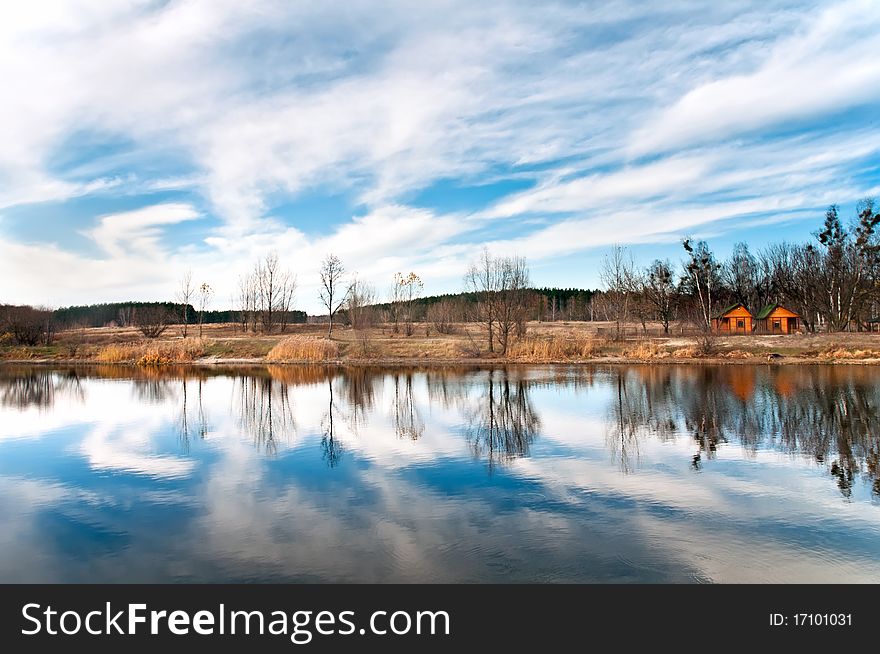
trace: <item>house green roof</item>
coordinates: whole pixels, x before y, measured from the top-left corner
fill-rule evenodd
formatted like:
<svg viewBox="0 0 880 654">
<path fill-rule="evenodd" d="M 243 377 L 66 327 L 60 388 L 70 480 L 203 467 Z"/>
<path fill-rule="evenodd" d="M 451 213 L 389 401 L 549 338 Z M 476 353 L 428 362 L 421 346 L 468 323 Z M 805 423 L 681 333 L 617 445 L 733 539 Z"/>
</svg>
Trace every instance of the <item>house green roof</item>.
<svg viewBox="0 0 880 654">
<path fill-rule="evenodd" d="M 722 318 L 724 315 L 738 307 L 742 306 L 745 308 L 741 303 L 735 303 L 725 308 L 714 317 L 717 318 Z"/>
<path fill-rule="evenodd" d="M 765 319 L 779 306 L 778 303 L 773 303 L 765 306 L 761 310 L 756 316 L 756 320 L 761 320 Z"/>
</svg>

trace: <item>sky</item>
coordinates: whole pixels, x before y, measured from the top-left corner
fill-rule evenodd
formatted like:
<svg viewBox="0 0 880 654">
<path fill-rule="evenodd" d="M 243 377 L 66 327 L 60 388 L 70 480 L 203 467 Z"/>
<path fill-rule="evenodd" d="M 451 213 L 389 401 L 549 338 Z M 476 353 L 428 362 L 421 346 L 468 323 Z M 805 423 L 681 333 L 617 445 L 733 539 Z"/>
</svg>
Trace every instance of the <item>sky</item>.
<svg viewBox="0 0 880 654">
<path fill-rule="evenodd" d="M 460 291 L 467 266 L 486 245 L 494 254 L 525 256 L 536 286 L 598 287 L 600 261 L 612 244 L 628 245 L 641 266 L 658 257 L 679 261 L 683 236 L 705 238 L 722 257 L 740 240 L 756 249 L 773 240 L 808 240 L 832 202 L 849 218 L 858 199 L 880 194 L 880 4 L 875 0 L 812 2 L 779 0 L 714 2 L 547 2 L 428 0 L 420 2 L 314 2 L 214 0 L 33 0 L 0 6 L 0 302 L 51 305 L 173 298 L 186 269 L 215 289 L 214 308 L 231 307 L 240 276 L 271 251 L 298 277 L 297 307 L 318 314 L 318 268 L 324 255 L 336 253 L 347 269 L 385 295 L 395 272 L 417 272 L 427 294 Z"/>
</svg>

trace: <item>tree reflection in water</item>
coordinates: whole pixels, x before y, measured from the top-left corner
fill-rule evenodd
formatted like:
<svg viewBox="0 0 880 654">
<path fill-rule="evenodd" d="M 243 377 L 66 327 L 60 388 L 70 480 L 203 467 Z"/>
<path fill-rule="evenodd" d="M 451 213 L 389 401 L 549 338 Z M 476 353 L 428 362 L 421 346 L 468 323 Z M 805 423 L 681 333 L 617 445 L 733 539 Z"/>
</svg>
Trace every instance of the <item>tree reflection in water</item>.
<svg viewBox="0 0 880 654">
<path fill-rule="evenodd" d="M 403 439 L 418 440 L 424 432 L 425 425 L 413 394 L 413 373 L 409 372 L 402 375 L 395 372 L 392 376 L 394 389 L 394 393 L 392 413 L 394 426 L 397 437 Z"/>
<path fill-rule="evenodd" d="M 468 424 L 464 431 L 471 455 L 487 459 L 490 468 L 528 454 L 542 424 L 529 393 L 535 388 L 564 388 L 576 394 L 607 393 L 605 436 L 607 449 L 625 474 L 638 469 L 641 438 L 688 439 L 694 444 L 691 463 L 696 470 L 707 468 L 721 447 L 740 447 L 749 457 L 767 449 L 809 458 L 827 471 L 846 498 L 851 496 L 859 479 L 867 480 L 875 494 L 880 495 L 880 385 L 876 380 L 876 369 L 868 366 L 804 366 L 748 365 L 706 366 L 645 365 L 612 367 L 515 367 L 481 371 L 461 368 L 412 370 L 310 366 L 275 366 L 248 368 L 180 367 L 139 368 L 102 366 L 76 368 L 0 367 L 0 407 L 51 410 L 59 400 L 85 401 L 85 379 L 119 379 L 130 383 L 136 400 L 147 403 L 174 402 L 179 406 L 175 427 L 186 452 L 192 439 L 205 437 L 210 428 L 202 395 L 213 377 L 233 378 L 234 397 L 232 409 L 240 430 L 269 455 L 276 455 L 279 443 L 293 439 L 298 432 L 293 399 L 298 386 L 327 384 L 327 409 L 320 423 L 322 456 L 331 468 L 340 465 L 344 448 L 337 432 L 341 424 L 356 435 L 388 400 L 378 396 L 390 381 L 390 427 L 400 439 L 417 440 L 424 434 L 426 413 L 433 404 L 458 412 Z M 422 383 L 427 390 L 424 400 L 415 391 Z"/>
<path fill-rule="evenodd" d="M 845 497 L 851 496 L 854 480 L 865 474 L 875 494 L 880 494 L 880 391 L 873 369 L 838 366 L 769 366 L 731 365 L 727 366 L 644 366 L 621 368 L 614 373 L 617 389 L 607 423 L 609 446 L 622 459 L 621 468 L 629 471 L 637 465 L 637 440 L 648 436 L 668 438 L 678 432 L 688 433 L 697 447 L 692 464 L 699 469 L 712 459 L 721 445 L 737 443 L 752 457 L 761 449 L 777 449 L 793 455 L 807 456 L 828 469 Z"/>
<path fill-rule="evenodd" d="M 294 438 L 297 428 L 288 384 L 269 375 L 252 375 L 239 376 L 236 380 L 239 412 L 239 426 L 252 437 L 255 446 L 274 456 L 277 452 L 279 440 L 288 442 Z"/>
<path fill-rule="evenodd" d="M 22 410 L 32 407 L 43 409 L 51 409 L 57 400 L 62 397 L 81 402 L 85 399 L 84 391 L 80 378 L 75 369 L 55 370 L 30 367 L 24 368 L 12 367 L 10 368 L 0 368 L 0 405 Z"/>
<path fill-rule="evenodd" d="M 527 382 L 519 373 L 513 373 L 507 368 L 490 371 L 476 383 L 476 395 L 471 395 L 469 411 L 465 413 L 469 424 L 466 434 L 473 456 L 487 460 L 490 471 L 498 464 L 528 455 L 532 443 L 539 433 L 541 421 L 529 398 Z"/>
<path fill-rule="evenodd" d="M 177 424 L 178 439 L 183 453 L 189 453 L 191 438 L 196 437 L 203 440 L 210 429 L 208 417 L 204 407 L 203 389 L 206 381 L 202 375 L 198 375 L 195 383 L 196 387 L 196 405 L 195 409 L 196 415 L 194 420 L 190 417 L 191 409 L 190 404 L 192 392 L 190 388 L 190 376 L 183 371 L 180 381 L 180 406 Z"/>
</svg>

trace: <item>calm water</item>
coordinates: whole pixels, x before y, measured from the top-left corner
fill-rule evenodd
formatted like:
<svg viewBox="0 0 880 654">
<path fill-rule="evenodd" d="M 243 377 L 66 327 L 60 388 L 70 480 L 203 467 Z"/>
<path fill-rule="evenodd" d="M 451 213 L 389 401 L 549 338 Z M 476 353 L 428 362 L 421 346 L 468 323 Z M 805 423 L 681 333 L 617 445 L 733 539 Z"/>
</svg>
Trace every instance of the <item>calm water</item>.
<svg viewBox="0 0 880 654">
<path fill-rule="evenodd" d="M 84 581 L 727 582 L 880 582 L 880 378 L 875 368 L 756 366 L 521 367 L 495 370 L 273 368 L 176 370 L 0 368 L 0 582 Z"/>
</svg>

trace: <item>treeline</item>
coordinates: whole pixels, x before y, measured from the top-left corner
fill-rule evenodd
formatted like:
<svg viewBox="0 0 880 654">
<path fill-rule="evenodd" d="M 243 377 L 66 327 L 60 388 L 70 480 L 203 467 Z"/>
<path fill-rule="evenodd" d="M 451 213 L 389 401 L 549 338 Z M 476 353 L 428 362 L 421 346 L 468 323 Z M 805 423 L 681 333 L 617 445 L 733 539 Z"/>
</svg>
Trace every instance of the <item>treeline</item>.
<svg viewBox="0 0 880 654">
<path fill-rule="evenodd" d="M 746 243 L 737 244 L 728 259 L 719 260 L 705 241 L 683 240 L 684 262 L 677 266 L 669 261 L 656 260 L 645 268 L 637 267 L 627 249 L 616 245 L 606 257 L 601 270 L 604 291 L 592 298 L 595 318 L 615 322 L 618 334 L 627 323 L 638 322 L 645 330 L 647 321 L 659 321 L 667 333 L 671 322 L 691 323 L 707 333 L 712 327 L 712 321 L 723 307 L 741 303 L 755 315 L 768 305 L 778 303 L 799 314 L 806 331 L 859 331 L 873 328 L 880 316 L 880 240 L 877 233 L 880 216 L 871 199 L 858 202 L 855 216 L 847 223 L 841 220 L 837 206 L 829 206 L 820 229 L 813 234 L 813 240 L 802 244 L 774 243 L 753 254 Z"/>
<path fill-rule="evenodd" d="M 137 326 L 139 322 L 138 316 L 139 312 L 158 310 L 164 314 L 170 323 L 183 322 L 184 311 L 190 316 L 198 317 L 198 313 L 192 304 L 183 305 L 171 302 L 118 302 L 73 306 L 57 309 L 52 312 L 55 323 L 62 329 L 81 327 L 104 327 L 109 326 L 124 327 Z M 205 310 L 202 314 L 202 323 L 209 324 L 236 323 L 240 318 L 240 311 L 231 310 Z M 292 323 L 306 323 L 306 312 L 293 310 L 288 312 L 288 321 Z"/>
<path fill-rule="evenodd" d="M 528 296 L 528 319 L 546 322 L 558 320 L 591 320 L 591 302 L 594 295 L 600 291 L 575 288 L 556 288 L 544 287 L 525 289 Z M 454 314 L 455 322 L 463 322 L 467 320 L 468 310 L 480 301 L 480 295 L 475 292 L 460 292 L 418 297 L 413 300 L 413 307 L 416 313 L 415 317 L 417 321 L 429 320 L 429 314 L 436 313 L 436 307 L 447 307 Z M 371 305 L 384 316 L 392 316 L 395 310 L 395 303 L 390 301 Z M 347 323 L 346 309 L 341 311 Z"/>
</svg>

